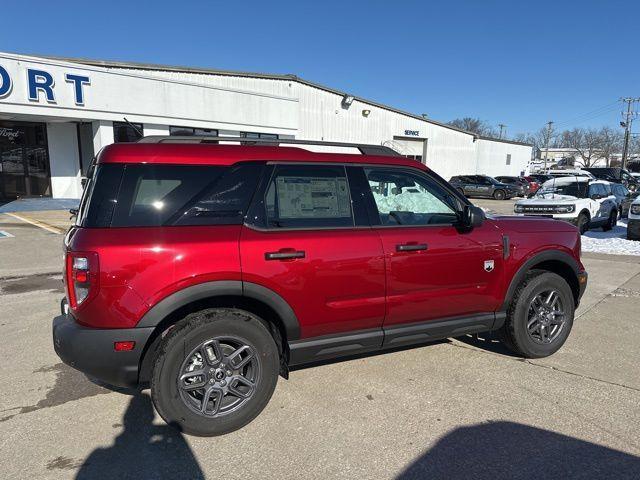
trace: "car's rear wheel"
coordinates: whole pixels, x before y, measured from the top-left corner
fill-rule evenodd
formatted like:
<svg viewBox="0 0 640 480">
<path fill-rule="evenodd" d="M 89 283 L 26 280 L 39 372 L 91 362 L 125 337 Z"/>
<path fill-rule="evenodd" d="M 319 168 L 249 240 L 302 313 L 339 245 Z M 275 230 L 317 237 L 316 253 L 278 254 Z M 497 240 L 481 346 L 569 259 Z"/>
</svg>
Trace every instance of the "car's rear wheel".
<svg viewBox="0 0 640 480">
<path fill-rule="evenodd" d="M 508 348 L 515 353 L 526 358 L 540 358 L 548 356 L 556 352 L 565 342 L 572 328 L 575 307 L 573 295 L 570 287 L 564 279 L 555 273 L 535 271 L 529 273 L 517 289 L 508 311 L 504 326 L 498 332 L 501 339 Z"/>
<path fill-rule="evenodd" d="M 212 436 L 224 434 L 239 429 L 254 419 L 268 403 L 276 386 L 279 369 L 278 351 L 273 338 L 261 320 L 247 312 L 231 309 L 211 309 L 192 314 L 183 319 L 166 335 L 155 363 L 151 384 L 152 399 L 158 412 L 167 423 L 187 433 L 202 436 Z"/>
<path fill-rule="evenodd" d="M 495 190 L 493 194 L 493 198 L 496 200 L 504 200 L 506 196 L 505 191 L 503 190 Z"/>
<path fill-rule="evenodd" d="M 618 215 L 616 210 L 611 210 L 609 218 L 606 224 L 602 227 L 603 231 L 609 231 L 613 229 L 616 225 L 617 223 Z"/>
<path fill-rule="evenodd" d="M 588 214 L 584 212 L 581 212 L 578 217 L 577 222 L 577 226 L 580 232 L 580 234 L 584 234 L 589 228 L 590 218 Z"/>
</svg>

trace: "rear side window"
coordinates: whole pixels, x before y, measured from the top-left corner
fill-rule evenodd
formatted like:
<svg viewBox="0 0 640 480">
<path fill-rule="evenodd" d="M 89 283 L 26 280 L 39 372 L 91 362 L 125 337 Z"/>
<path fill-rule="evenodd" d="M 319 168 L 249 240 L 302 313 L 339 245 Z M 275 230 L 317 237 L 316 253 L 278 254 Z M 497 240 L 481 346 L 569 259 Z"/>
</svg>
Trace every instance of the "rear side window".
<svg viewBox="0 0 640 480">
<path fill-rule="evenodd" d="M 341 166 L 324 166 L 302 165 L 295 166 L 279 165 L 275 169 L 266 192 L 264 202 L 268 228 L 291 228 L 350 227 L 354 225 L 349 188 L 345 168 Z"/>
<path fill-rule="evenodd" d="M 81 224 L 86 227 L 133 227 L 156 226 L 241 224 L 248 205 L 255 190 L 262 166 L 256 163 L 243 163 L 233 167 L 132 164 L 124 165 L 100 165 L 92 182 L 86 217 Z"/>
</svg>

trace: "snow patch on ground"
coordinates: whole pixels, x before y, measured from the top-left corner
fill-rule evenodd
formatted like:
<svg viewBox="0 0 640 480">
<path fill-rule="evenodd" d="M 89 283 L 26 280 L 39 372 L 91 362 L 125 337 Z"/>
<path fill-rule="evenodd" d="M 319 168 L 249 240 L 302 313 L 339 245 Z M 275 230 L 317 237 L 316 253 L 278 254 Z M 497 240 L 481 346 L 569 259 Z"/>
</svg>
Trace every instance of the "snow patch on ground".
<svg viewBox="0 0 640 480">
<path fill-rule="evenodd" d="M 605 232 L 600 229 L 594 230 L 590 230 L 582 236 L 582 251 L 587 252 L 624 255 L 640 255 L 640 241 L 626 240 L 627 228 L 627 219 L 618 221 L 617 226 L 609 232 Z"/>
</svg>

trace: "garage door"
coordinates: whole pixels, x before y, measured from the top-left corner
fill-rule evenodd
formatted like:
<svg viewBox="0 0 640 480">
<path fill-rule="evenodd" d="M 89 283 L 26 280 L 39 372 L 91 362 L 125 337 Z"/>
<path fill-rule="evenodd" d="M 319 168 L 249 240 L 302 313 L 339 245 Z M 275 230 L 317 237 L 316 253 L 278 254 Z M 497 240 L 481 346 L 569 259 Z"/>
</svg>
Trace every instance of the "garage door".
<svg viewBox="0 0 640 480">
<path fill-rule="evenodd" d="M 394 137 L 392 149 L 393 148 L 404 156 L 423 162 L 423 157 L 425 153 L 426 139 L 411 139 L 404 137 Z"/>
</svg>

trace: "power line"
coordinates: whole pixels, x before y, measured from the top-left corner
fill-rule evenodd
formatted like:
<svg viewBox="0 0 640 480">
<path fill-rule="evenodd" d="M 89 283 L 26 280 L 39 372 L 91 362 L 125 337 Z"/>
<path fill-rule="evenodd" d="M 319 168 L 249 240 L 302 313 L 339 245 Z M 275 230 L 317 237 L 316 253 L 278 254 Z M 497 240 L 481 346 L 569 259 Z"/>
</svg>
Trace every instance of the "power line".
<svg viewBox="0 0 640 480">
<path fill-rule="evenodd" d="M 571 124 L 581 123 L 598 117 L 604 115 L 613 111 L 617 108 L 618 101 L 616 101 L 598 108 L 582 114 L 577 116 L 572 119 L 564 121 L 558 122 L 555 126 L 563 126 Z"/>
<path fill-rule="evenodd" d="M 628 153 L 629 140 L 630 136 L 631 125 L 634 119 L 637 114 L 637 112 L 632 111 L 632 104 L 640 101 L 640 98 L 635 97 L 624 97 L 619 100 L 627 104 L 627 108 L 626 113 L 622 112 L 625 119 L 619 123 L 620 125 L 625 128 L 625 132 L 623 149 L 621 165 L 623 169 L 626 168 L 626 164 Z"/>
</svg>

